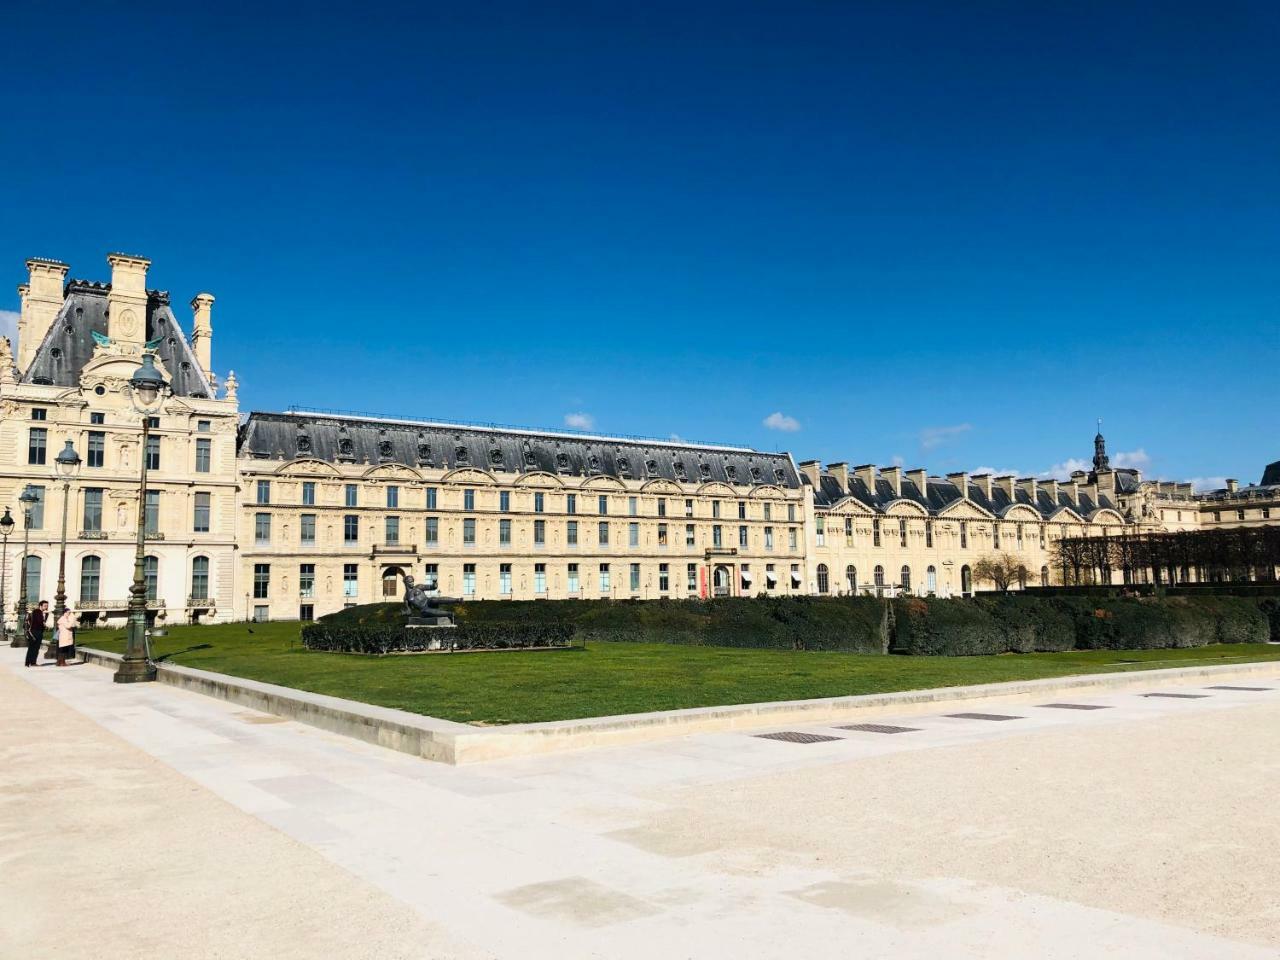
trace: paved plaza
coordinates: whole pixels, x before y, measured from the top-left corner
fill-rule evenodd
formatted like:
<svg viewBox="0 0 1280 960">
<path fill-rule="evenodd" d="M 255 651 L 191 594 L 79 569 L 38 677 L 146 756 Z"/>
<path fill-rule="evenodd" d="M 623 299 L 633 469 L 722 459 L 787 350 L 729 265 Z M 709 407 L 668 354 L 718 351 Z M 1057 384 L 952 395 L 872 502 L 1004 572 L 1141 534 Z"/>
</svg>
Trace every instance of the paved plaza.
<svg viewBox="0 0 1280 960">
<path fill-rule="evenodd" d="M 1280 906 L 1277 901 L 1280 673 L 1170 687 L 1153 676 L 1148 687 L 1036 700 L 971 701 L 855 723 L 693 735 L 661 742 L 462 767 L 434 764 L 159 684 L 119 687 L 95 665 L 24 670 L 15 651 L 0 668 L 0 873 L 6 878 L 0 956 L 31 958 L 666 958 L 851 956 L 909 958 L 1259 958 L 1280 956 Z"/>
</svg>

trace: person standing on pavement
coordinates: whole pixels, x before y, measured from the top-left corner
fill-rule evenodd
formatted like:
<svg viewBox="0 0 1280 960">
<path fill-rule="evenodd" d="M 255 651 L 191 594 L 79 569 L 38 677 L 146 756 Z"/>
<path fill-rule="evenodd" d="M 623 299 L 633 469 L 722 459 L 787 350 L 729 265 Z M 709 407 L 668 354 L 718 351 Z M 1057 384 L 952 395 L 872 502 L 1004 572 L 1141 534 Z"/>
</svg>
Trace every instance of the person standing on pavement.
<svg viewBox="0 0 1280 960">
<path fill-rule="evenodd" d="M 37 665 L 48 614 L 48 601 L 42 601 L 28 613 L 25 625 L 27 644 L 27 651 L 25 665 L 29 667 Z"/>
<path fill-rule="evenodd" d="M 58 620 L 56 625 L 57 633 L 57 666 L 66 666 L 68 657 L 74 658 L 74 630 L 78 618 L 71 608 L 67 608 Z"/>
</svg>

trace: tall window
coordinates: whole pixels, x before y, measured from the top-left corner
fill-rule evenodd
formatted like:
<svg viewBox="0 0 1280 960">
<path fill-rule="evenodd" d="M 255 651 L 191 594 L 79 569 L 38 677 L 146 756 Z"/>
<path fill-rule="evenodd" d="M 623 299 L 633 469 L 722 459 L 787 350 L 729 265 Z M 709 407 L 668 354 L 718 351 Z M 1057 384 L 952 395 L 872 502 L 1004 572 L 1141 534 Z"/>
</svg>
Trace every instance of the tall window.
<svg viewBox="0 0 1280 960">
<path fill-rule="evenodd" d="M 313 545 L 316 539 L 315 534 L 316 514 L 302 514 L 300 517 L 300 542 L 304 545 Z"/>
<path fill-rule="evenodd" d="M 664 518 L 667 514 L 667 503 L 666 498 L 662 497 L 657 498 L 657 515 Z"/>
<path fill-rule="evenodd" d="M 389 509 L 398 509 L 399 505 L 399 487 L 395 485 L 390 485 L 386 487 L 386 507 Z"/>
<path fill-rule="evenodd" d="M 608 513 L 608 497 L 602 494 L 598 496 L 598 512 L 603 515 Z"/>
<path fill-rule="evenodd" d="M 1023 550 L 1024 539 L 1023 524 L 1017 523 L 1015 529 L 1015 533 L 1017 549 L 1019 550 Z"/>
<path fill-rule="evenodd" d="M 666 523 L 659 523 L 657 529 L 657 542 L 659 547 L 664 547 L 668 546 L 668 528 Z"/>
<path fill-rule="evenodd" d="M 437 509 L 437 488 L 431 487 L 426 488 L 426 510 L 433 510 Z"/>
<path fill-rule="evenodd" d="M 207 492 L 195 492 L 193 500 L 193 532 L 209 532 L 211 517 L 211 494 Z"/>
<path fill-rule="evenodd" d="M 630 496 L 628 499 L 628 512 L 629 516 L 638 516 L 638 498 L 634 496 Z"/>
<path fill-rule="evenodd" d="M 907 545 L 907 523 L 906 519 L 899 519 L 898 523 L 899 533 L 900 548 L 905 548 Z"/>
<path fill-rule="evenodd" d="M 343 528 L 344 544 L 351 545 L 359 542 L 359 536 L 358 515 L 350 515 L 344 515 L 343 522 Z"/>
<path fill-rule="evenodd" d="M 149 433 L 146 443 L 146 469 L 150 471 L 160 469 L 160 437 Z"/>
<path fill-rule="evenodd" d="M 686 518 L 690 518 L 694 516 L 694 503 L 693 499 L 685 499 L 684 503 L 685 505 L 685 514 Z"/>
<path fill-rule="evenodd" d="M 967 565 L 963 565 L 961 571 L 961 589 L 963 594 L 967 596 L 972 592 L 972 581 L 971 568 Z"/>
<path fill-rule="evenodd" d="M 577 499 L 576 494 L 570 493 L 566 495 L 566 513 L 570 515 L 576 514 L 576 507 Z"/>
<path fill-rule="evenodd" d="M 1041 587 L 1049 587 L 1049 571 L 1048 566 L 1042 566 L 1040 573 Z"/>
<path fill-rule="evenodd" d="M 738 527 L 738 544 L 740 548 L 748 548 L 748 528 L 745 524 Z"/>
<path fill-rule="evenodd" d="M 931 565 L 927 568 L 926 575 L 926 590 L 928 594 L 932 595 L 936 593 L 937 587 L 937 577 L 936 568 Z"/>
<path fill-rule="evenodd" d="M 502 512 L 510 512 L 510 491 L 504 490 L 499 492 L 499 510 Z"/>
<path fill-rule="evenodd" d="M 86 466 L 92 468 L 100 468 L 104 466 L 105 454 L 105 433 L 101 431 L 92 431 L 88 433 L 86 457 Z"/>
<path fill-rule="evenodd" d="M 900 574 L 900 581 L 902 592 L 910 592 L 911 586 L 911 572 L 909 566 L 904 565 L 901 569 Z"/>
<path fill-rule="evenodd" d="M 817 584 L 818 592 L 824 594 L 829 593 L 829 571 L 826 564 L 819 564 L 817 567 Z"/>
<path fill-rule="evenodd" d="M 343 571 L 343 592 L 345 598 L 354 598 L 358 596 L 358 564 L 344 564 Z"/>
<path fill-rule="evenodd" d="M 160 508 L 160 490 L 146 490 L 144 529 L 146 535 L 156 535 L 160 529 L 158 523 Z"/>
<path fill-rule="evenodd" d="M 346 507 L 354 507 L 358 505 L 358 485 L 349 483 L 344 487 L 344 502 Z"/>
<path fill-rule="evenodd" d="M 271 536 L 271 517 L 270 513 L 260 512 L 255 514 L 255 544 L 261 546 L 270 544 Z"/>
<path fill-rule="evenodd" d="M 464 596 L 474 596 L 476 592 L 476 564 L 464 564 L 463 571 L 463 592 Z"/>
<path fill-rule="evenodd" d="M 877 547 L 881 547 L 881 535 L 880 518 L 874 518 L 872 522 L 873 546 Z"/>
<path fill-rule="evenodd" d="M 511 545 L 511 520 L 503 518 L 499 522 L 499 545 Z"/>
<path fill-rule="evenodd" d="M 28 465 L 46 465 L 47 447 L 47 428 L 29 428 Z"/>
<path fill-rule="evenodd" d="M 665 593 L 669 592 L 669 565 L 666 563 L 659 564 L 658 583 L 658 588 L 661 593 Z"/>
<path fill-rule="evenodd" d="M 883 565 L 876 565 L 874 569 L 874 582 L 878 593 L 885 585 L 885 577 Z"/>
<path fill-rule="evenodd" d="M 103 488 L 85 488 L 84 493 L 84 504 L 82 529 L 86 532 L 97 532 L 102 530 L 102 518 Z"/>
<path fill-rule="evenodd" d="M 967 549 L 968 544 L 967 531 L 967 523 L 964 521 L 959 521 L 960 545 L 962 549 Z"/>
<path fill-rule="evenodd" d="M 191 557 L 191 594 L 193 600 L 209 600 L 209 557 Z"/>
<path fill-rule="evenodd" d="M 686 585 L 688 593 L 696 593 L 698 589 L 697 565 L 694 563 L 688 563 L 686 570 Z"/>
<path fill-rule="evenodd" d="M 437 545 L 439 541 L 438 517 L 427 517 L 425 523 L 425 536 L 427 545 Z"/>
<path fill-rule="evenodd" d="M 31 489 L 36 498 L 35 502 L 30 505 L 30 524 L 29 529 L 36 530 L 43 529 L 43 519 L 46 496 L 45 486 L 32 484 Z M 29 593 L 29 598 L 37 594 Z"/>
<path fill-rule="evenodd" d="M 795 504 L 789 503 L 787 506 L 787 516 L 788 522 L 794 522 L 796 518 L 796 509 Z"/>
<path fill-rule="evenodd" d="M 686 547 L 694 547 L 696 544 L 696 539 L 695 524 L 686 524 L 685 529 L 685 537 Z"/>
<path fill-rule="evenodd" d="M 463 522 L 463 544 L 474 546 L 476 539 L 476 529 L 475 524 L 476 522 L 474 518 L 465 518 Z"/>
<path fill-rule="evenodd" d="M 536 594 L 546 594 L 546 563 L 539 563 L 534 565 L 534 588 Z"/>
<path fill-rule="evenodd" d="M 712 545 L 717 548 L 722 546 L 722 526 L 718 524 L 712 525 Z"/>
<path fill-rule="evenodd" d="M 848 548 L 853 546 L 853 517 L 846 517 L 844 520 L 844 532 L 845 544 Z"/>
<path fill-rule="evenodd" d="M 640 590 L 640 585 L 641 575 L 639 563 L 631 563 L 629 571 L 629 591 L 636 592 Z"/>
<path fill-rule="evenodd" d="M 42 560 L 39 556 L 27 556 L 26 563 L 27 594 L 29 598 L 39 598 L 41 592 L 40 588 L 41 584 Z"/>
<path fill-rule="evenodd" d="M 774 549 L 774 544 L 773 527 L 767 525 L 764 529 L 764 541 L 765 549 L 770 551 Z"/>
<path fill-rule="evenodd" d="M 533 535 L 534 547 L 545 546 L 545 525 L 546 521 L 541 519 L 534 520 Z"/>
<path fill-rule="evenodd" d="M 158 596 L 158 559 L 154 556 L 146 556 L 144 560 L 144 581 L 146 589 L 146 600 L 155 601 Z"/>
<path fill-rule="evenodd" d="M 256 485 L 256 503 L 260 505 L 268 505 L 271 501 L 271 481 L 259 479 Z"/>
<path fill-rule="evenodd" d="M 739 501 L 737 505 L 739 519 L 747 519 L 747 507 L 745 501 Z"/>
<path fill-rule="evenodd" d="M 628 542 L 629 546 L 634 548 L 639 546 L 639 524 L 635 522 L 628 523 Z"/>
<path fill-rule="evenodd" d="M 400 541 L 400 518 L 397 516 L 390 516 L 385 518 L 385 542 L 390 545 L 398 544 Z"/>
<path fill-rule="evenodd" d="M 198 438 L 196 441 L 195 454 L 195 472 L 208 473 L 211 469 L 211 440 L 207 438 Z"/>
<path fill-rule="evenodd" d="M 599 589 L 601 593 L 607 593 L 610 589 L 610 565 L 607 563 L 601 563 L 599 566 Z"/>
<path fill-rule="evenodd" d="M 793 551 L 797 550 L 798 546 L 797 528 L 791 526 L 788 530 L 788 546 L 789 550 Z"/>
<path fill-rule="evenodd" d="M 315 589 L 315 565 L 308 563 L 299 565 L 299 596 L 303 599 L 310 599 L 314 597 Z"/>
<path fill-rule="evenodd" d="M 569 546 L 578 546 L 578 521 L 567 521 L 566 526 L 566 544 Z"/>
<path fill-rule="evenodd" d="M 571 563 L 567 565 L 567 591 L 571 594 L 576 594 L 580 591 L 579 572 L 579 567 L 577 563 Z"/>
<path fill-rule="evenodd" d="M 925 542 L 926 548 L 933 548 L 933 524 L 932 520 L 926 520 L 925 525 Z"/>
<path fill-rule="evenodd" d="M 763 519 L 767 521 L 772 520 L 772 512 L 771 503 L 765 502 L 763 506 Z"/>
<path fill-rule="evenodd" d="M 467 487 L 463 492 L 463 498 L 464 502 L 463 506 L 466 511 L 471 511 L 475 509 L 475 490 Z"/>
<path fill-rule="evenodd" d="M 81 562 L 80 587 L 80 603 L 99 601 L 100 597 L 100 583 L 101 559 L 96 556 L 85 556 Z"/>
<path fill-rule="evenodd" d="M 825 546 L 825 518 L 821 516 L 815 517 L 815 526 L 816 546 Z"/>
<path fill-rule="evenodd" d="M 511 594 L 512 590 L 512 565 L 509 563 L 500 564 L 500 594 L 505 596 Z"/>
<path fill-rule="evenodd" d="M 534 512 L 541 513 L 545 511 L 545 494 L 542 492 L 534 492 Z"/>
<path fill-rule="evenodd" d="M 992 526 L 993 548 L 998 550 L 1000 547 L 1000 535 L 1001 537 L 1000 525 L 998 522 L 994 522 Z"/>
<path fill-rule="evenodd" d="M 850 595 L 856 595 L 857 591 L 857 576 L 856 569 L 852 564 L 846 567 L 845 575 L 846 583 L 846 589 Z"/>
<path fill-rule="evenodd" d="M 264 599 L 269 596 L 270 576 L 270 565 L 263 563 L 254 564 L 253 595 L 254 599 Z"/>
<path fill-rule="evenodd" d="M 601 521 L 598 525 L 598 542 L 600 546 L 607 546 L 609 542 L 609 527 L 607 522 Z"/>
<path fill-rule="evenodd" d="M 712 514 L 713 518 L 720 518 L 721 514 L 721 503 L 717 500 L 712 500 Z"/>
</svg>

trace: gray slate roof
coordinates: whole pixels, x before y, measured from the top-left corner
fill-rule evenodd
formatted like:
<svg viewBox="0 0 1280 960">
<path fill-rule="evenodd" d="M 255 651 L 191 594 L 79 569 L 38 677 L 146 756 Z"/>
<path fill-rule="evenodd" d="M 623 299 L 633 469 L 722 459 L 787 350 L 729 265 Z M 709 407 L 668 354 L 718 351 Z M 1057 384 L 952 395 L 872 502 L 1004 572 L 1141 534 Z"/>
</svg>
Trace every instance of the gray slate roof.
<svg viewBox="0 0 1280 960">
<path fill-rule="evenodd" d="M 111 284 L 77 280 L 67 283 L 63 307 L 55 318 L 27 369 L 22 372 L 22 383 L 45 383 L 66 387 L 77 386 L 82 368 L 93 356 L 95 345 L 92 333 L 108 335 L 107 299 Z M 170 309 L 168 292 L 148 291 L 145 341 L 163 338 L 155 353 L 172 377 L 171 385 L 175 395 L 193 397 L 214 397 L 214 389 L 199 367 L 179 323 Z"/>
<path fill-rule="evenodd" d="M 1273 486 L 1280 485 L 1280 460 L 1267 465 L 1259 486 Z"/>
<path fill-rule="evenodd" d="M 398 463 L 406 466 L 450 469 L 465 467 L 512 473 L 541 471 L 568 476 L 607 476 L 625 479 L 663 478 L 685 484 L 718 481 L 745 488 L 769 483 L 788 489 L 799 489 L 800 478 L 789 453 L 764 453 L 741 447 L 718 447 L 557 433 L 304 413 L 252 412 L 240 429 L 237 452 L 240 457 L 287 460 L 305 456 L 337 463 Z"/>
<path fill-rule="evenodd" d="M 847 491 L 842 490 L 838 478 L 825 472 L 819 476 L 820 484 L 814 491 L 815 505 L 819 509 L 831 507 L 849 495 L 877 512 L 882 512 L 896 500 L 909 500 L 925 508 L 931 514 L 936 515 L 960 498 L 960 490 L 948 479 L 930 477 L 923 492 L 914 482 L 904 476 L 901 481 L 901 496 L 896 494 L 891 483 L 882 476 L 878 476 L 871 491 L 863 480 L 851 473 Z M 1096 501 L 1082 490 L 1078 506 L 1061 488 L 1056 503 L 1046 485 L 1039 485 L 1035 504 L 1026 490 L 1015 489 L 1015 497 L 1011 501 L 1004 489 L 994 488 L 989 499 L 984 487 L 971 479 L 968 485 L 968 499 L 979 507 L 1001 517 L 1016 503 L 1031 506 L 1047 518 L 1065 506 L 1087 517 L 1099 508 L 1115 508 L 1107 496 L 1099 494 Z"/>
</svg>

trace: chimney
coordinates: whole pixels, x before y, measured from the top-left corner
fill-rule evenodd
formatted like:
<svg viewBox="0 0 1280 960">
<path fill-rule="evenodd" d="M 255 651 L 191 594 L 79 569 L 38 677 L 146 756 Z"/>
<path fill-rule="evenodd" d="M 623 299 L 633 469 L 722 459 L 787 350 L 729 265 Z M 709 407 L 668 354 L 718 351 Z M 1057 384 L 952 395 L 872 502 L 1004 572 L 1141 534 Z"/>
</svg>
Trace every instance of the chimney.
<svg viewBox="0 0 1280 960">
<path fill-rule="evenodd" d="M 835 462 L 827 465 L 826 469 L 829 474 L 836 479 L 842 492 L 847 494 L 848 490 L 848 466 L 847 462 Z"/>
<path fill-rule="evenodd" d="M 914 469 L 905 473 L 907 479 L 913 483 L 922 498 L 927 498 L 928 494 L 928 478 L 927 471 L 923 469 Z"/>
<path fill-rule="evenodd" d="M 19 287 L 21 310 L 19 322 L 18 365 L 20 371 L 25 372 L 64 303 L 64 282 L 69 266 L 59 261 L 37 258 L 26 260 L 30 282 Z"/>
<path fill-rule="evenodd" d="M 1046 486 L 1053 505 L 1055 508 L 1059 506 L 1060 486 L 1058 479 L 1046 480 Z"/>
<path fill-rule="evenodd" d="M 1011 475 L 1008 475 L 995 478 L 995 486 L 1003 492 L 1010 502 L 1015 502 L 1015 478 Z"/>
<path fill-rule="evenodd" d="M 191 302 L 194 317 L 191 343 L 197 364 L 207 377 L 212 379 L 211 356 L 211 340 L 212 336 L 211 317 L 211 307 L 215 299 L 211 294 L 203 292 L 197 294 Z"/>
<path fill-rule="evenodd" d="M 902 494 L 902 470 L 900 466 L 895 466 L 884 468 L 881 472 L 882 477 L 888 480 L 893 492 L 894 498 L 901 498 Z"/>
<path fill-rule="evenodd" d="M 1036 478 L 1020 478 L 1017 482 L 1018 489 L 1024 490 L 1028 495 L 1032 505 L 1038 505 L 1038 482 Z"/>
<path fill-rule="evenodd" d="M 1069 498 L 1076 507 L 1079 507 L 1080 501 L 1080 486 L 1077 478 L 1073 476 L 1072 480 L 1066 485 L 1066 488 Z"/>
<path fill-rule="evenodd" d="M 994 487 L 992 475 L 988 474 L 976 475 L 972 478 L 982 492 L 987 501 L 990 502 L 993 497 Z"/>
<path fill-rule="evenodd" d="M 133 348 L 133 352 L 140 353 L 147 336 L 146 323 L 147 307 L 146 274 L 151 262 L 145 258 L 119 253 L 111 253 L 107 258 L 112 268 L 111 290 L 108 296 L 108 335 L 116 345 Z"/>
<path fill-rule="evenodd" d="M 868 464 L 855 467 L 854 472 L 857 479 L 861 480 L 873 497 L 877 493 L 876 488 L 877 470 L 875 464 Z"/>
<path fill-rule="evenodd" d="M 814 460 L 801 462 L 799 465 L 799 470 L 810 482 L 815 489 L 820 489 L 820 484 L 821 468 L 820 461 Z"/>
<path fill-rule="evenodd" d="M 968 499 L 969 493 L 969 475 L 967 472 L 947 473 L 947 479 L 956 487 L 960 494 L 962 499 Z"/>
<path fill-rule="evenodd" d="M 1235 494 L 1238 490 L 1238 480 L 1233 478 L 1227 478 L 1225 481 L 1226 485 L 1226 489 L 1229 494 Z"/>
</svg>

